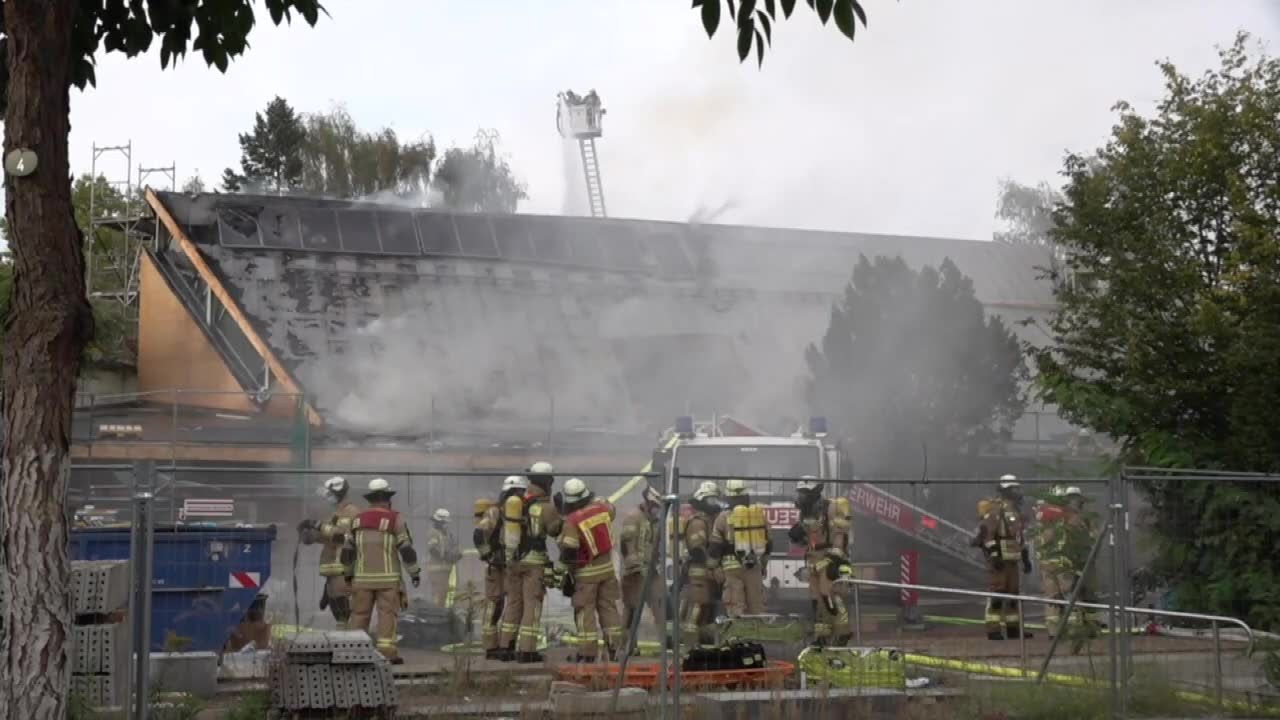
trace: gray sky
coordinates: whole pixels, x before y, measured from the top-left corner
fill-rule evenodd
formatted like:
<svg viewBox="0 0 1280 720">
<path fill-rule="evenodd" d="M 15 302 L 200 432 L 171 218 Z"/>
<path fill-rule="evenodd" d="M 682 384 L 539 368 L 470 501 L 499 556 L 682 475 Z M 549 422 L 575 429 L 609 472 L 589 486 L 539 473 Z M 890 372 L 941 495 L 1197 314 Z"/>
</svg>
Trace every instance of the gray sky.
<svg viewBox="0 0 1280 720">
<path fill-rule="evenodd" d="M 72 95 L 72 160 L 75 173 L 89 171 L 92 145 L 134 144 L 134 167 L 178 164 L 179 183 L 198 169 L 208 185 L 239 160 L 236 137 L 274 95 L 282 95 L 300 111 L 321 110 L 341 101 L 365 129 L 391 125 L 406 139 L 430 133 L 441 147 L 470 143 L 478 128 L 494 128 L 531 197 L 520 209 L 555 214 L 564 206 L 565 170 L 554 118 L 557 91 L 597 89 L 608 111 L 600 153 L 606 195 L 612 216 L 684 220 L 700 209 L 732 204 L 718 221 L 891 233 L 990 238 L 998 177 L 1055 181 L 1064 151 L 1094 149 L 1111 129 L 1113 103 L 1121 98 L 1148 109 L 1162 91 L 1154 60 L 1166 57 L 1195 73 L 1216 62 L 1214 45 L 1229 44 L 1238 28 L 1250 30 L 1276 52 L 1280 35 L 1280 0 L 864 0 L 871 26 L 851 45 L 831 27 L 823 28 L 802 2 L 791 20 L 780 24 L 763 71 L 737 61 L 729 32 L 708 41 L 686 1 L 565 0 L 530 2 L 455 0 L 324 0 L 332 16 L 316 28 L 271 26 L 263 9 L 249 52 L 224 75 L 206 68 L 197 53 L 169 71 L 160 70 L 157 53 L 130 61 L 114 54 L 100 59 L 97 89 Z M 120 156 L 103 155 L 99 171 L 113 178 L 125 175 Z"/>
</svg>

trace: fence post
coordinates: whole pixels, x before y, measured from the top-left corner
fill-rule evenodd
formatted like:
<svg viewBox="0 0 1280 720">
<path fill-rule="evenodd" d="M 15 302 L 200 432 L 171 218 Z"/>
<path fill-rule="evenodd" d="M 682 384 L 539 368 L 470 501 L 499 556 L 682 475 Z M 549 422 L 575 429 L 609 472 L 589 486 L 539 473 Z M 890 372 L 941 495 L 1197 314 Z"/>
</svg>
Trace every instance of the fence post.
<svg viewBox="0 0 1280 720">
<path fill-rule="evenodd" d="M 1110 671 L 1113 716 L 1119 718 L 1124 717 L 1120 688 L 1119 648 L 1118 643 L 1121 626 L 1119 604 L 1120 599 L 1119 546 L 1117 540 L 1117 529 L 1119 522 L 1119 507 L 1116 496 L 1116 483 L 1110 480 L 1107 484 L 1108 494 L 1108 512 L 1110 516 L 1109 541 L 1111 548 L 1111 589 L 1109 600 L 1108 616 Z"/>
<path fill-rule="evenodd" d="M 133 520 L 131 529 L 130 570 L 132 592 L 129 610 L 133 665 L 131 695 L 131 720 L 147 720 L 149 707 L 149 663 L 151 612 L 151 592 L 153 579 L 153 537 L 154 461 L 139 461 L 134 466 Z"/>
<path fill-rule="evenodd" d="M 679 495 L 679 472 L 678 467 L 673 466 L 670 474 L 669 493 L 674 511 L 674 520 L 672 528 L 672 540 L 669 546 L 669 553 L 672 562 L 673 578 L 671 593 L 672 617 L 670 623 L 671 629 L 673 673 L 672 692 L 672 719 L 679 720 L 681 713 L 680 703 L 681 697 L 681 625 L 679 596 L 681 575 L 680 568 L 680 543 L 681 539 L 680 526 L 681 503 Z"/>
</svg>

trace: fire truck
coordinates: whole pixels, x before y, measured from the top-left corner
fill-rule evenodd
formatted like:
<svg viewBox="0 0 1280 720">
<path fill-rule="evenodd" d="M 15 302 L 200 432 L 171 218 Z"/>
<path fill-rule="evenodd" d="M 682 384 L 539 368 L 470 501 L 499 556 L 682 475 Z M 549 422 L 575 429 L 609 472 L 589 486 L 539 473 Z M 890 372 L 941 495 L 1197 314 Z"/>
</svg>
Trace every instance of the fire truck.
<svg viewBox="0 0 1280 720">
<path fill-rule="evenodd" d="M 703 423 L 685 416 L 663 435 L 661 448 L 655 453 L 655 464 L 665 474 L 674 469 L 679 475 L 681 496 L 688 498 L 702 481 L 699 476 L 744 479 L 753 502 L 764 505 L 773 547 L 764 578 L 771 611 L 778 611 L 808 602 L 807 576 L 804 565 L 804 548 L 791 545 L 787 532 L 800 518 L 795 502 L 795 479 L 805 476 L 846 482 L 826 483 L 825 497 L 847 496 L 855 513 L 854 562 L 863 566 L 862 576 L 875 574 L 864 569 L 889 566 L 889 573 L 880 573 L 882 579 L 918 582 L 921 551 L 947 565 L 960 565 L 980 571 L 985 567 L 980 555 L 970 545 L 972 532 L 871 483 L 856 482 L 852 463 L 838 443 L 828 442 L 825 418 L 811 418 L 808 426 L 786 436 L 770 435 L 729 416 L 719 416 Z M 905 604 L 915 599 L 904 591 L 901 598 Z M 691 512 L 686 503 L 683 514 Z"/>
</svg>

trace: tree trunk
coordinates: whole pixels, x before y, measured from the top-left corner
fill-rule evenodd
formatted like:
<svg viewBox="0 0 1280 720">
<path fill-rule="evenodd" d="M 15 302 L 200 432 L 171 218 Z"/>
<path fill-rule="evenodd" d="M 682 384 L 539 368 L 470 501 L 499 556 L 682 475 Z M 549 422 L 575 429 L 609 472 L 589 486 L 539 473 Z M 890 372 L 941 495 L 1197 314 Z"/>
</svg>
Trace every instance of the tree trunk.
<svg viewBox="0 0 1280 720">
<path fill-rule="evenodd" d="M 5 176 L 8 241 L 14 264 L 12 298 L 3 351 L 3 411 L 5 430 L 2 458 L 3 483 L 2 526 L 7 599 L 0 649 L 0 713 L 11 718 L 65 719 L 70 675 L 67 645 L 72 628 L 69 587 L 68 526 L 64 505 L 70 469 L 69 441 L 75 388 L 82 350 L 92 333 L 92 317 L 85 294 L 82 238 L 73 217 L 68 156 L 71 39 L 76 0 L 7 0 L 3 5 L 9 75 L 4 144 L 5 154 L 18 147 L 36 151 L 37 171 L 26 177 Z"/>
</svg>

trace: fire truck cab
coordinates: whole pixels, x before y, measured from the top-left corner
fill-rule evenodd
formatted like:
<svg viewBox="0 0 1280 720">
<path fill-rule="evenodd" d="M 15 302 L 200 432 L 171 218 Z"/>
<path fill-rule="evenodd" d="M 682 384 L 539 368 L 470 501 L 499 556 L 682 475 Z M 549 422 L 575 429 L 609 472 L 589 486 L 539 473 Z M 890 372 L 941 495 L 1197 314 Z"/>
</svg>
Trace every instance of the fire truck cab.
<svg viewBox="0 0 1280 720">
<path fill-rule="evenodd" d="M 773 550 L 765 568 L 766 598 L 771 612 L 808 603 L 807 578 L 805 572 L 803 548 L 792 546 L 787 532 L 799 519 L 800 513 L 795 504 L 795 479 L 806 475 L 824 479 L 838 478 L 844 465 L 840 447 L 826 443 L 826 420 L 812 417 L 807 430 L 801 429 L 788 436 L 768 435 L 730 417 L 722 416 L 708 423 L 699 423 L 688 417 L 678 418 L 675 427 L 664 436 L 661 463 L 678 474 L 681 495 L 687 498 L 702 481 L 712 479 L 722 487 L 727 478 L 744 479 L 754 504 L 764 505 Z M 682 515 L 687 516 L 692 510 L 684 504 Z"/>
</svg>

